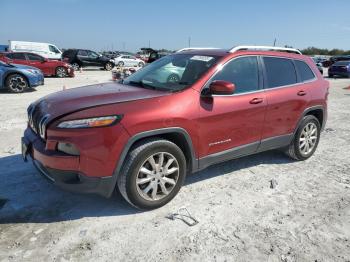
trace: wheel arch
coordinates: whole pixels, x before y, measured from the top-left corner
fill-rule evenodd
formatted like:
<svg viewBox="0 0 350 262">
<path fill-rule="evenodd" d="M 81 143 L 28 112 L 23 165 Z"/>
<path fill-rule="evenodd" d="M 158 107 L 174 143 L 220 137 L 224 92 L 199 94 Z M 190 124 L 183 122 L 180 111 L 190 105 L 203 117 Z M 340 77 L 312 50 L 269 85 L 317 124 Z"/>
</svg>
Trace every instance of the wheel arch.
<svg viewBox="0 0 350 262">
<path fill-rule="evenodd" d="M 295 129 L 294 134 L 296 133 L 301 122 L 304 117 L 308 115 L 312 115 L 316 117 L 320 123 L 321 127 L 321 130 L 323 130 L 325 126 L 326 120 L 326 112 L 324 106 L 318 105 L 320 106 L 313 106 L 306 109 L 304 111 L 297 124 Z"/>
<path fill-rule="evenodd" d="M 8 88 L 6 86 L 6 82 L 9 76 L 10 77 L 12 75 L 16 74 L 20 75 L 24 77 L 28 84 L 28 87 L 31 87 L 31 84 L 28 78 L 25 74 L 24 74 L 20 72 L 13 71 L 9 72 L 4 76 L 2 81 L 4 82 L 2 84 L 4 88 Z"/>
<path fill-rule="evenodd" d="M 166 128 L 153 130 L 139 133 L 131 137 L 126 144 L 120 156 L 112 176 L 112 184 L 107 195 L 111 196 L 115 188 L 118 177 L 127 155 L 130 151 L 133 148 L 139 143 L 144 140 L 149 138 L 156 137 L 162 138 L 170 141 L 177 145 L 183 152 L 185 156 L 188 168 L 188 172 L 195 172 L 198 168 L 198 161 L 195 156 L 195 151 L 193 145 L 192 140 L 190 136 L 185 129 L 178 127 L 174 127 L 172 128 Z"/>
</svg>

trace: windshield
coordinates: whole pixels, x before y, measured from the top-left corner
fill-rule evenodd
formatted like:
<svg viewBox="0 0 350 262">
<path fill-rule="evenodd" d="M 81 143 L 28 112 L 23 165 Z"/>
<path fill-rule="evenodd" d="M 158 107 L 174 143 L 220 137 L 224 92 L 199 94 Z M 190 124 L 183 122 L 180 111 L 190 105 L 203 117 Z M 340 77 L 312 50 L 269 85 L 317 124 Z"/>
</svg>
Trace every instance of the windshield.
<svg viewBox="0 0 350 262">
<path fill-rule="evenodd" d="M 177 91 L 181 90 L 193 84 L 210 68 L 217 62 L 220 57 L 216 56 L 211 56 L 188 54 L 176 54 L 172 55 L 166 56 L 148 65 L 125 79 L 122 83 L 124 84 L 141 86 L 142 87 L 160 90 Z"/>
</svg>

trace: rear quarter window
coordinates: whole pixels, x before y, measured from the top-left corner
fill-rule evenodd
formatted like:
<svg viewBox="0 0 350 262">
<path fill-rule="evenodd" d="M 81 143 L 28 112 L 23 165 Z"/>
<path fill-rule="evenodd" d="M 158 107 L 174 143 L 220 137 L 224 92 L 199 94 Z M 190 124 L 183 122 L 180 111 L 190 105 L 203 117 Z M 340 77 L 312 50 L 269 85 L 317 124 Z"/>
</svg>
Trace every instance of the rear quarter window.
<svg viewBox="0 0 350 262">
<path fill-rule="evenodd" d="M 267 88 L 273 88 L 295 84 L 297 83 L 297 77 L 294 65 L 292 60 L 290 59 L 275 57 L 263 57 L 265 68 L 267 80 Z"/>
<path fill-rule="evenodd" d="M 313 72 L 308 65 L 305 62 L 298 60 L 293 61 L 295 62 L 296 68 L 299 74 L 301 81 L 303 82 L 311 80 L 315 78 L 315 76 Z"/>
</svg>

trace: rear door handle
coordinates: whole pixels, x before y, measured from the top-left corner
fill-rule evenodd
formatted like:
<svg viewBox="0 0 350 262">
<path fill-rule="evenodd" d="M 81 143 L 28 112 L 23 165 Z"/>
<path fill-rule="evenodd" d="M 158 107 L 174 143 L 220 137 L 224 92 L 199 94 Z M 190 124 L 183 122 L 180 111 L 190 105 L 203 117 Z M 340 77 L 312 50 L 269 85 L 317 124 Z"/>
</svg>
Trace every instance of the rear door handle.
<svg viewBox="0 0 350 262">
<path fill-rule="evenodd" d="M 299 96 L 305 96 L 306 94 L 307 93 L 303 90 L 300 91 L 296 94 Z"/>
<path fill-rule="evenodd" d="M 263 98 L 255 98 L 251 100 L 250 99 L 250 104 L 258 104 L 263 102 Z"/>
</svg>

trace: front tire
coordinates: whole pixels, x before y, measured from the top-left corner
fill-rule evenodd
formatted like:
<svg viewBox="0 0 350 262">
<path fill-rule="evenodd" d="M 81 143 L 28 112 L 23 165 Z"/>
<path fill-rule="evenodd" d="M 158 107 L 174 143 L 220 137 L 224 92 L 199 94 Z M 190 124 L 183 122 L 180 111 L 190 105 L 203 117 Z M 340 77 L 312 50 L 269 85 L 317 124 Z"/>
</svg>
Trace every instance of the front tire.
<svg viewBox="0 0 350 262">
<path fill-rule="evenodd" d="M 119 63 L 118 61 L 118 66 L 121 67 L 125 66 L 124 65 L 124 62 L 120 61 Z"/>
<path fill-rule="evenodd" d="M 23 75 L 19 74 L 12 74 L 6 78 L 6 87 L 10 92 L 15 93 L 22 93 L 28 89 L 29 85 L 27 80 Z"/>
<path fill-rule="evenodd" d="M 144 63 L 143 62 L 139 62 L 138 65 L 139 67 L 143 67 L 144 65 Z"/>
<path fill-rule="evenodd" d="M 56 77 L 63 78 L 67 76 L 67 70 L 63 67 L 57 67 L 56 70 Z"/>
<path fill-rule="evenodd" d="M 136 146 L 131 150 L 126 159 L 118 179 L 118 188 L 123 197 L 132 205 L 140 209 L 151 209 L 158 208 L 164 205 L 174 198 L 180 189 L 186 177 L 186 159 L 181 149 L 176 145 L 170 141 L 158 138 L 146 140 Z"/>
<path fill-rule="evenodd" d="M 314 115 L 308 115 L 303 118 L 293 139 L 293 140 L 287 149 L 286 154 L 293 159 L 301 161 L 307 159 L 313 155 L 318 145 L 320 137 L 321 126 L 318 120 Z"/>
</svg>

